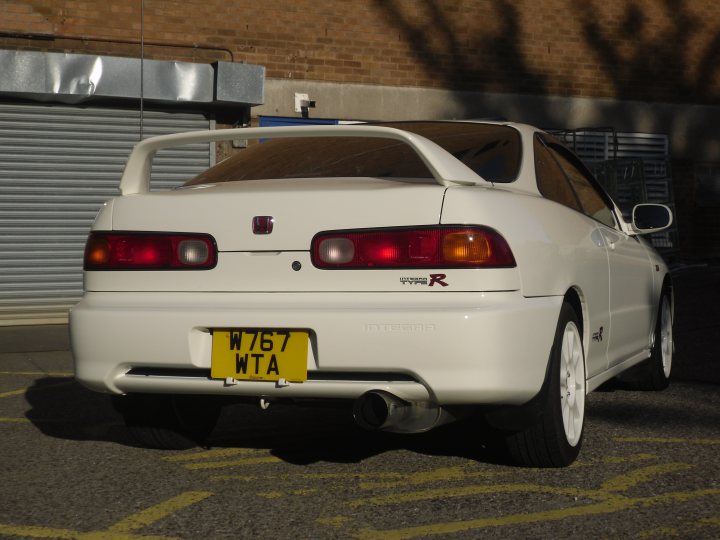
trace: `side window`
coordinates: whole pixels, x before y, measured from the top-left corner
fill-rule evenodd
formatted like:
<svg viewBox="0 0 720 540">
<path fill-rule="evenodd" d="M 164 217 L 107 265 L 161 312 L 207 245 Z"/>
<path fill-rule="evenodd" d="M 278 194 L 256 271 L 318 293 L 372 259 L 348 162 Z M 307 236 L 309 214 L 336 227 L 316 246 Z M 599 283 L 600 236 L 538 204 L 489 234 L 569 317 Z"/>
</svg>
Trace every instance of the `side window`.
<svg viewBox="0 0 720 540">
<path fill-rule="evenodd" d="M 584 213 L 609 227 L 614 228 L 616 224 L 614 216 L 612 211 L 603 198 L 598 192 L 584 170 L 574 162 L 575 158 L 562 146 L 550 142 L 548 146 L 551 152 L 558 162 L 566 174 L 575 193 L 580 202 Z"/>
<path fill-rule="evenodd" d="M 582 212 L 579 201 L 572 189 L 565 174 L 549 151 L 536 135 L 534 142 L 534 153 L 536 176 L 538 188 L 543 197 L 576 210 Z"/>
</svg>

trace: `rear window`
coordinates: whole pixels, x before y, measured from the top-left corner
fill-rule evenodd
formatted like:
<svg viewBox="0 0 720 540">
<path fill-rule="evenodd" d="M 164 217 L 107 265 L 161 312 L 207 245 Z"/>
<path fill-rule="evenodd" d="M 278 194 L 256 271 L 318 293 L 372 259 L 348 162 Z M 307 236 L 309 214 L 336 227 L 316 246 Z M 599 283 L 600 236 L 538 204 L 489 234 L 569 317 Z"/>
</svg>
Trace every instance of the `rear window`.
<svg viewBox="0 0 720 540">
<path fill-rule="evenodd" d="M 357 137 L 319 137 L 315 138 L 276 139 L 256 144 L 200 174 L 184 185 L 188 186 L 200 184 L 275 178 L 360 177 L 432 178 L 432 175 L 417 154 L 406 144 L 395 140 Z M 518 131 L 508 126 L 487 124 L 450 122 L 393 122 L 373 125 L 392 127 L 419 134 L 435 142 L 488 181 L 506 183 L 514 181 L 519 173 L 521 154 L 521 140 Z"/>
</svg>

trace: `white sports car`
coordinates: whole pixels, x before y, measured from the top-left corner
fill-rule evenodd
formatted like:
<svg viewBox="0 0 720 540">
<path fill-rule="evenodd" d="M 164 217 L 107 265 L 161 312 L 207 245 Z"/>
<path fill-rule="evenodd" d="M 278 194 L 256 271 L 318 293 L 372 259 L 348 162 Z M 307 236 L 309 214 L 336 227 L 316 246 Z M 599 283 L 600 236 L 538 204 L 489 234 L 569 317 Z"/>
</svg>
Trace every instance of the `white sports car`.
<svg viewBox="0 0 720 540">
<path fill-rule="evenodd" d="M 575 155 L 549 134 L 522 124 L 474 122 L 408 122 L 386 124 L 220 130 L 157 137 L 138 143 L 130 157 L 120 184 L 122 195 L 108 202 L 96 217 L 85 251 L 85 295 L 69 317 L 77 380 L 91 389 L 111 393 L 130 430 L 147 446 L 173 448 L 204 440 L 228 398 L 270 403 L 346 399 L 362 427 L 416 433 L 470 413 L 483 414 L 490 425 L 505 432 L 510 455 L 529 466 L 565 466 L 575 459 L 581 445 L 586 394 L 631 367 L 646 388 L 661 389 L 667 385 L 672 361 L 673 291 L 666 264 L 640 235 L 665 229 L 673 222 L 670 210 L 664 205 L 637 205 L 629 223 Z M 150 160 L 158 149 L 187 143 L 241 138 L 262 140 L 169 193 L 149 191 Z"/>
</svg>

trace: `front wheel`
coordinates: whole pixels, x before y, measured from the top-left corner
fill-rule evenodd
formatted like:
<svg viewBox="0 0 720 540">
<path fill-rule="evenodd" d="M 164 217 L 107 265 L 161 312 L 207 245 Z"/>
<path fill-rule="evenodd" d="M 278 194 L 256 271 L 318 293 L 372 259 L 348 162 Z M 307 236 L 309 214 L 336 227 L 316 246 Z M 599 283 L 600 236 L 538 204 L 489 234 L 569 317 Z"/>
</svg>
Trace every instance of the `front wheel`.
<svg viewBox="0 0 720 540">
<path fill-rule="evenodd" d="M 672 367 L 673 351 L 673 331 L 672 311 L 669 293 L 665 292 L 661 298 L 655 330 L 653 346 L 650 357 L 645 365 L 645 372 L 641 385 L 644 390 L 662 390 L 668 387 Z"/>
<path fill-rule="evenodd" d="M 507 440 L 510 453 L 517 463 L 525 466 L 542 467 L 562 467 L 571 464 L 577 457 L 582 441 L 586 391 L 586 378 L 584 352 L 581 335 L 579 317 L 572 306 L 566 303 L 562 306 L 549 361 L 549 368 L 541 414 L 528 427 L 509 436 Z"/>
</svg>

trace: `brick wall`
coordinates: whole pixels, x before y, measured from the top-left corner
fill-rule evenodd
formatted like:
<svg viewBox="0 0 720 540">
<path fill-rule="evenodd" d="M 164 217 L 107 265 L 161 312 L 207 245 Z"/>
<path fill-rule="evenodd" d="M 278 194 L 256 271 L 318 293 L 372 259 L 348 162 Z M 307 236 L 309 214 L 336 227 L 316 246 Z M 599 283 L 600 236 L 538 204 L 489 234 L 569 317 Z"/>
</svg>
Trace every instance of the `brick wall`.
<svg viewBox="0 0 720 540">
<path fill-rule="evenodd" d="M 268 77 L 481 91 L 530 93 L 570 96 L 598 96 L 670 102 L 720 103 L 720 3 L 713 0 L 586 0 L 376 0 L 187 0 L 183 1 L 144 0 L 145 57 L 206 62 L 219 59 L 266 65 Z M 139 56 L 140 1 L 54 0 L 1 0 L 0 47 L 132 56 Z M 47 38 L 12 36 L 10 33 L 39 34 Z"/>
</svg>

